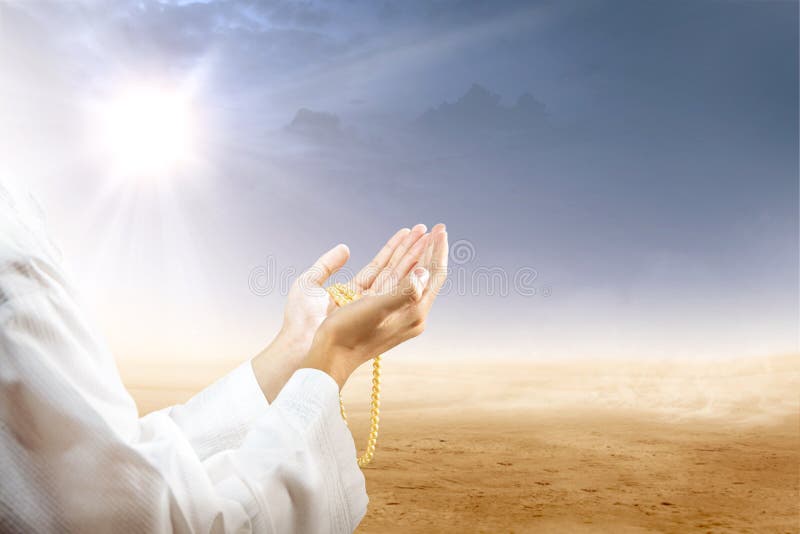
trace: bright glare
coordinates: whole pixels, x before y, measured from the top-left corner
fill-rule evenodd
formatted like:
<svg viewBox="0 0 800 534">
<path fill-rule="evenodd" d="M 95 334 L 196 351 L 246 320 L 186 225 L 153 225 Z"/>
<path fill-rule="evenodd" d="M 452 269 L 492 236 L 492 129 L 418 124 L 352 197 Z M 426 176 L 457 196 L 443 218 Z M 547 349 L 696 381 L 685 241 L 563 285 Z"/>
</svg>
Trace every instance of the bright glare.
<svg viewBox="0 0 800 534">
<path fill-rule="evenodd" d="M 127 90 L 104 108 L 104 136 L 107 148 L 120 172 L 130 177 L 159 177 L 176 170 L 179 165 L 187 161 L 191 154 L 192 126 L 188 98 L 176 91 L 171 92 L 162 89 L 141 87 Z"/>
</svg>

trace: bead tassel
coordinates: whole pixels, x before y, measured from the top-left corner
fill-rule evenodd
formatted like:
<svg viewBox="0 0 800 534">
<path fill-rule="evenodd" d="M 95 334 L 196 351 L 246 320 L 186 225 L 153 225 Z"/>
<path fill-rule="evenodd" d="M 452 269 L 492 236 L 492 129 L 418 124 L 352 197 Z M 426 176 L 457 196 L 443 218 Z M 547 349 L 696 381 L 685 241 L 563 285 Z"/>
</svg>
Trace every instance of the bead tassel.
<svg viewBox="0 0 800 534">
<path fill-rule="evenodd" d="M 370 409 L 370 431 L 366 449 L 363 455 L 357 458 L 357 462 L 360 468 L 369 464 L 373 460 L 377 442 L 379 426 L 380 398 L 381 360 L 381 356 L 379 355 L 373 359 L 372 386 Z M 335 284 L 327 288 L 328 293 L 336 305 L 340 307 L 347 305 L 357 299 L 358 295 L 356 294 L 343 284 Z M 342 417 L 346 424 L 348 423 L 344 404 L 340 393 L 340 412 Z"/>
</svg>

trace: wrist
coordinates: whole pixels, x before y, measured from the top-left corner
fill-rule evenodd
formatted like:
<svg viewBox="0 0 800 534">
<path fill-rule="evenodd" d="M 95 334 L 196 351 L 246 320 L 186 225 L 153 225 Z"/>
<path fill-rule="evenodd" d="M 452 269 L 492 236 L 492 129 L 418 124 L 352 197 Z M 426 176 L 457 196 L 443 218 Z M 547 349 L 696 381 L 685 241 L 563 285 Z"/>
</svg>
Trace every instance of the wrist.
<svg viewBox="0 0 800 534">
<path fill-rule="evenodd" d="M 307 346 L 303 347 L 302 340 L 282 328 L 270 344 L 252 359 L 252 368 L 258 382 L 267 400 L 272 402 L 288 379 L 299 367 L 307 352 Z"/>
<path fill-rule="evenodd" d="M 316 339 L 305 359 L 301 363 L 300 368 L 310 368 L 319 370 L 324 372 L 333 378 L 341 391 L 352 372 L 346 364 L 347 359 L 340 354 L 338 350 L 332 346 L 318 343 Z"/>
<path fill-rule="evenodd" d="M 308 339 L 309 335 L 299 335 L 289 328 L 284 325 L 264 352 L 279 354 L 284 358 L 287 358 L 299 363 L 309 350 L 310 343 Z"/>
</svg>

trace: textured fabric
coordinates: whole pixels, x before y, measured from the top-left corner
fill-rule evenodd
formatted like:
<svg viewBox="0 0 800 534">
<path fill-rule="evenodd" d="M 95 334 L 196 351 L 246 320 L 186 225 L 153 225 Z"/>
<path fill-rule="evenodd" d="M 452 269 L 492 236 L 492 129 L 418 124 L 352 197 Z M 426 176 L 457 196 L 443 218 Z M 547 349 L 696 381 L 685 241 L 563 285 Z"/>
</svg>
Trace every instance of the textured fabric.
<svg viewBox="0 0 800 534">
<path fill-rule="evenodd" d="M 0 187 L 0 532 L 352 532 L 366 512 L 367 499 L 363 475 L 357 466 L 354 442 L 339 414 L 337 384 L 323 372 L 306 368 L 296 372 L 270 406 L 262 396 L 248 361 L 185 404 L 169 408 L 139 419 L 134 402 L 125 389 L 111 355 L 84 318 L 59 266 L 59 253 L 45 236 L 39 210 Z"/>
<path fill-rule="evenodd" d="M 140 420 L 141 425 L 149 425 L 155 419 L 169 416 L 183 432 L 197 454 L 203 460 L 220 451 L 239 447 L 255 419 L 267 409 L 268 403 L 259 386 L 253 371 L 250 361 L 242 364 L 233 371 L 190 399 L 187 403 L 170 407 L 150 414 Z"/>
</svg>

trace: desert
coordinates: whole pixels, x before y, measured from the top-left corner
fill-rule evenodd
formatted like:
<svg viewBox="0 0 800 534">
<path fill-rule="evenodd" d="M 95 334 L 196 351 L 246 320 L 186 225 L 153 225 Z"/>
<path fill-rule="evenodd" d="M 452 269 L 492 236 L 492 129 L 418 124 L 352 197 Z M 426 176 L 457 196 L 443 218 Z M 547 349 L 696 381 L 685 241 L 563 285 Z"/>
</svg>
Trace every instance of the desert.
<svg viewBox="0 0 800 534">
<path fill-rule="evenodd" d="M 714 361 L 669 361 L 414 361 L 385 358 L 380 436 L 375 461 L 364 469 L 370 500 L 369 509 L 358 530 L 363 533 L 404 532 L 799 532 L 800 520 L 800 355 Z M 191 374 L 159 364 L 122 364 L 123 376 L 142 413 L 183 401 L 238 362 L 200 366 Z M 344 395 L 357 448 L 362 449 L 366 438 L 369 368 L 365 365 L 345 388 Z"/>
</svg>

